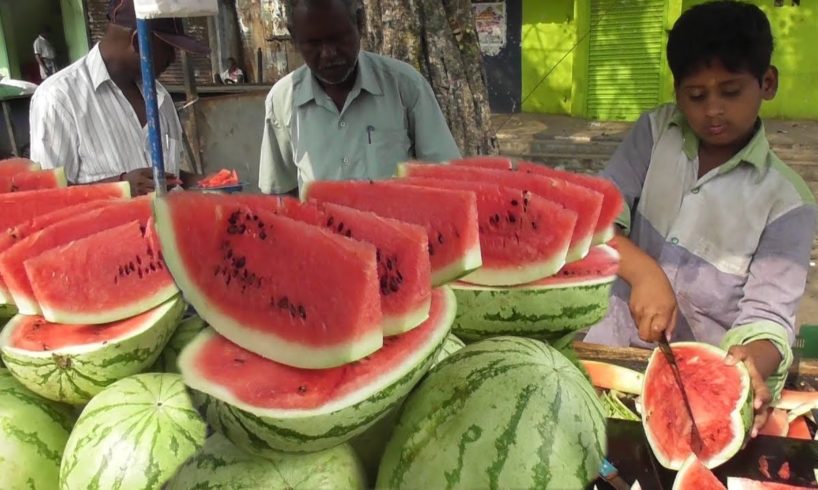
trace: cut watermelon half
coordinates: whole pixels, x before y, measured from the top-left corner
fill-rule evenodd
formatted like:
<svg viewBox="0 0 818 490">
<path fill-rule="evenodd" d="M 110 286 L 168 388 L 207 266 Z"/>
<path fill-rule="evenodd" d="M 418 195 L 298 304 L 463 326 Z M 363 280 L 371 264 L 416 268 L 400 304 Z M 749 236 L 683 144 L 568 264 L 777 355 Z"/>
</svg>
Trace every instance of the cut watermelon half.
<svg viewBox="0 0 818 490">
<path fill-rule="evenodd" d="M 40 170 L 40 166 L 31 160 L 24 158 L 9 158 L 11 159 L 0 160 L 0 178 L 12 176 L 20 173 Z"/>
<path fill-rule="evenodd" d="M 594 245 L 606 243 L 614 237 L 614 225 L 615 221 L 623 209 L 623 199 L 621 194 L 614 183 L 604 178 L 561 170 L 539 164 L 524 162 L 517 162 L 518 171 L 526 173 L 548 176 L 562 179 L 575 184 L 589 188 L 603 194 L 603 206 L 595 230 L 593 241 Z"/>
<path fill-rule="evenodd" d="M 410 330 L 425 321 L 428 316 L 431 298 L 431 269 L 428 251 L 428 239 L 424 228 L 392 219 L 380 217 L 373 213 L 330 203 L 320 204 L 316 202 L 302 203 L 294 199 L 285 199 L 280 212 L 291 218 L 325 228 L 335 233 L 370 243 L 375 246 L 383 317 L 382 327 L 385 336 L 400 334 Z"/>
<path fill-rule="evenodd" d="M 304 185 L 302 189 L 302 199 L 313 199 L 324 202 L 331 202 L 361 210 L 373 212 L 381 216 L 423 226 L 427 231 L 431 264 L 433 286 L 438 286 L 459 278 L 480 267 L 481 261 L 477 206 L 474 194 L 469 192 L 440 189 L 428 189 L 391 182 L 331 181 L 314 181 Z"/>
<path fill-rule="evenodd" d="M 483 266 L 463 278 L 464 282 L 488 286 L 506 286 L 530 283 L 557 273 L 564 266 L 577 218 L 576 213 L 550 201 L 522 190 L 481 182 L 412 177 L 399 180 L 408 184 L 435 188 L 472 191 L 476 195 L 478 212 L 480 244 Z"/>
<path fill-rule="evenodd" d="M 691 455 L 685 462 L 679 470 L 674 480 L 672 490 L 726 490 L 726 488 L 712 472 L 697 459 L 695 455 Z"/>
<path fill-rule="evenodd" d="M 138 221 L 131 222 L 102 231 L 53 249 L 27 260 L 24 264 L 36 301 L 43 313 L 43 317 L 50 322 L 74 324 L 100 324 L 122 320 L 142 313 L 166 301 L 177 294 L 178 290 L 159 255 L 150 246 L 145 237 L 146 227 Z"/>
<path fill-rule="evenodd" d="M 383 347 L 365 359 L 332 369 L 310 370 L 294 368 L 262 358 L 233 344 L 210 329 L 204 331 L 183 350 L 179 363 L 185 383 L 198 393 L 193 399 L 210 425 L 241 448 L 253 452 L 271 449 L 290 452 L 313 452 L 338 445 L 363 432 L 404 398 L 431 366 L 449 331 L 456 307 L 453 293 L 445 287 L 434 290 L 429 318 L 420 326 L 404 334 L 385 339 Z"/>
<path fill-rule="evenodd" d="M 797 486 L 784 483 L 768 481 L 760 481 L 737 477 L 727 477 L 727 490 L 801 490 L 807 488 L 813 488 L 808 486 Z"/>
<path fill-rule="evenodd" d="M 526 191 L 558 204 L 565 208 L 575 212 L 577 216 L 569 250 L 565 259 L 568 263 L 580 260 L 588 254 L 599 218 L 603 202 L 603 194 L 558 178 L 468 166 L 413 164 L 401 164 L 398 168 L 398 176 L 457 180 L 489 183 Z"/>
<path fill-rule="evenodd" d="M 4 230 L 50 212 L 85 202 L 105 199 L 130 198 L 130 188 L 127 182 L 110 183 L 76 186 L 61 188 L 0 194 L 0 207 L 3 211 L 0 215 L 0 230 Z"/>
<path fill-rule="evenodd" d="M 20 173 L 5 177 L 0 176 L 0 193 L 5 193 L 45 189 L 61 188 L 67 186 L 67 182 L 64 174 L 63 167 L 54 169 L 26 172 Z"/>
<path fill-rule="evenodd" d="M 644 381 L 644 375 L 637 371 L 618 365 L 599 361 L 587 360 L 581 360 L 582 366 L 588 374 L 591 380 L 592 385 L 599 388 L 627 393 L 637 395 L 641 394 Z"/>
<path fill-rule="evenodd" d="M 143 314 L 118 322 L 101 325 L 72 325 L 49 323 L 43 317 L 18 315 L 9 322 L 0 334 L 0 349 L 5 366 L 24 385 L 32 391 L 48 399 L 73 404 L 84 404 L 107 386 L 118 380 L 139 373 L 154 363 L 173 332 L 185 308 L 184 302 L 178 296 Z"/>
<path fill-rule="evenodd" d="M 692 342 L 673 343 L 672 347 L 696 423 L 703 442 L 703 447 L 697 457 L 708 468 L 714 468 L 729 460 L 742 446 L 749 433 L 753 419 L 752 394 L 749 374 L 743 362 L 731 367 L 723 363 L 727 353 L 712 345 Z M 642 421 L 648 441 L 659 462 L 668 469 L 678 470 L 692 453 L 691 446 L 691 422 L 686 413 L 680 392 L 671 369 L 664 355 L 658 348 L 653 351 L 645 372 L 642 394 Z"/>
<path fill-rule="evenodd" d="M 155 201 L 156 227 L 166 262 L 178 285 L 199 315 L 217 331 L 235 343 L 259 355 L 288 365 L 313 369 L 335 367 L 367 356 L 382 346 L 381 310 L 375 246 L 333 234 L 321 228 L 296 221 L 273 213 L 235 204 L 229 196 L 188 193 L 176 193 Z"/>
<path fill-rule="evenodd" d="M 470 167 L 501 170 L 511 170 L 513 167 L 513 163 L 511 159 L 507 157 L 497 156 L 474 156 L 470 157 L 453 160 L 449 162 L 450 165 Z"/>
<path fill-rule="evenodd" d="M 49 250 L 62 246 L 74 241 L 116 226 L 122 225 L 134 220 L 144 227 L 151 215 L 151 199 L 146 196 L 126 201 L 111 203 L 53 224 L 21 240 L 0 254 L 0 275 L 3 279 L 14 303 L 22 314 L 33 315 L 42 314 L 42 310 L 37 302 L 24 265 L 27 260 L 34 258 Z M 93 268 L 96 262 L 94 257 L 86 264 L 78 264 L 81 270 Z M 93 310 L 98 309 L 92 304 L 83 305 Z M 119 247 L 115 242 L 102 245 Z M 87 207 L 94 208 L 95 204 Z"/>
</svg>

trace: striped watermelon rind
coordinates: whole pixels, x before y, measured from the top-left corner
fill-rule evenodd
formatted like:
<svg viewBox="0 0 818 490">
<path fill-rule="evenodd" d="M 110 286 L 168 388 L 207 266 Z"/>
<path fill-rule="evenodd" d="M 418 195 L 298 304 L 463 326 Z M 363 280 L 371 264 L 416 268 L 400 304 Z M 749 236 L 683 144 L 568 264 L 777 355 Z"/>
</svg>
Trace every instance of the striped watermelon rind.
<svg viewBox="0 0 818 490">
<path fill-rule="evenodd" d="M 29 391 L 22 385 L 5 369 L 0 369 L 0 473 L 1 487 L 7 489 L 48 489 L 57 488 L 61 458 L 74 422 L 73 412 L 70 407 L 47 400 Z"/>
<path fill-rule="evenodd" d="M 432 366 L 432 368 L 465 346 L 464 342 L 453 334 L 449 334 L 444 340 L 441 348 L 436 357 Z"/>
<path fill-rule="evenodd" d="M 404 489 L 435 488 L 523 488 L 554 489 L 583 488 L 596 478 L 606 450 L 606 422 L 600 402 L 593 388 L 581 372 L 557 350 L 537 340 L 512 337 L 497 337 L 466 346 L 438 365 L 407 399 L 380 465 L 377 488 Z"/>
<path fill-rule="evenodd" d="M 26 318 L 20 315 L 11 320 L 0 334 L 0 349 L 4 363 L 14 376 L 31 391 L 51 400 L 78 405 L 86 403 L 108 386 L 121 379 L 141 372 L 154 363 L 172 334 L 184 309 L 184 303 L 178 295 L 154 309 L 145 320 L 142 326 L 117 339 L 89 344 L 67 347 L 49 351 L 33 351 L 16 348 L 8 345 L 18 322 Z"/>
<path fill-rule="evenodd" d="M 401 365 L 377 381 L 341 399 L 334 400 L 331 405 L 309 410 L 260 409 L 243 402 L 222 386 L 212 384 L 198 376 L 193 361 L 197 351 L 208 339 L 217 334 L 211 329 L 204 330 L 183 351 L 179 359 L 179 364 L 186 383 L 192 391 L 193 400 L 211 427 L 224 435 L 237 446 L 250 452 L 270 450 L 289 452 L 309 452 L 323 450 L 345 442 L 362 433 L 393 407 L 397 406 L 431 367 L 450 329 L 456 310 L 456 301 L 450 289 L 442 286 L 442 312 L 433 333 L 419 349 L 404 359 Z"/>
<path fill-rule="evenodd" d="M 60 467 L 60 490 L 83 490 L 95 488 L 109 490 L 159 489 L 184 462 L 203 446 L 206 436 L 206 426 L 192 405 L 180 375 L 151 373 L 132 376 L 116 382 L 94 397 L 83 410 L 68 440 Z"/>
<path fill-rule="evenodd" d="M 346 443 L 320 452 L 301 454 L 270 452 L 259 455 L 252 455 L 240 450 L 219 433 L 215 433 L 206 440 L 203 448 L 185 462 L 163 489 L 168 490 L 187 490 L 199 488 L 220 488 L 236 490 L 287 489 L 298 490 L 364 490 L 366 484 L 360 462 L 353 449 Z"/>
<path fill-rule="evenodd" d="M 188 344 L 203 330 L 208 326 L 206 322 L 197 315 L 194 314 L 180 322 L 156 361 L 149 371 L 154 372 L 180 373 L 178 365 L 178 358 L 184 347 Z"/>
</svg>

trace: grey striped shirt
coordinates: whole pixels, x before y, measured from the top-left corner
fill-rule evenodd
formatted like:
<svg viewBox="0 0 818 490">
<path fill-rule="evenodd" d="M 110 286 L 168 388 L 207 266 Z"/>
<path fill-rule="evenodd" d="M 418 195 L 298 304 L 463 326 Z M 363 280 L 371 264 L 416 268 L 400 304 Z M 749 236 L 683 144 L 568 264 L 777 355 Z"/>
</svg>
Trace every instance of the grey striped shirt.
<svg viewBox="0 0 818 490">
<path fill-rule="evenodd" d="M 31 100 L 30 123 L 31 158 L 45 168 L 64 167 L 68 181 L 75 183 L 88 183 L 115 176 L 128 171 L 151 166 L 147 136 L 147 126 L 142 127 L 129 102 L 110 77 L 97 45 L 86 56 L 48 79 L 39 86 Z M 182 147 L 182 129 L 172 100 L 166 89 L 157 82 L 157 90 L 166 172 L 178 173 Z"/>
</svg>

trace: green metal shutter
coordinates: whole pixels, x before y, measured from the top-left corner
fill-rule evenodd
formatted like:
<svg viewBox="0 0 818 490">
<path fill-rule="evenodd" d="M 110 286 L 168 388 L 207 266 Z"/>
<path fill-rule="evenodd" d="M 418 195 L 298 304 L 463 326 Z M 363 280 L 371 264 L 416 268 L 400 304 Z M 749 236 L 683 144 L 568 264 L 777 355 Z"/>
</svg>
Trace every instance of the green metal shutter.
<svg viewBox="0 0 818 490">
<path fill-rule="evenodd" d="M 591 0 L 591 23 L 589 57 L 587 111 L 589 117 L 605 120 L 634 119 L 643 111 L 656 105 L 659 101 L 663 58 L 664 21 L 666 4 L 664 0 Z"/>
</svg>

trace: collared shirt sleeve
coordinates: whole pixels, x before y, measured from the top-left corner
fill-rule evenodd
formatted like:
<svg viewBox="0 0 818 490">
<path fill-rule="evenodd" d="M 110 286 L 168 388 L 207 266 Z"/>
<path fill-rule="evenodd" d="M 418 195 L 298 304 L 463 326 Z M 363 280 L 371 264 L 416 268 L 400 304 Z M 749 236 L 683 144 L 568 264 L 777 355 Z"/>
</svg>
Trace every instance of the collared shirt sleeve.
<svg viewBox="0 0 818 490">
<path fill-rule="evenodd" d="M 410 133 L 413 137 L 414 149 L 415 156 L 418 160 L 430 162 L 440 162 L 458 159 L 461 155 L 432 89 L 428 82 L 419 73 L 417 85 L 418 89 L 416 100 L 409 108 L 409 125 Z"/>
<path fill-rule="evenodd" d="M 72 120 L 70 112 L 57 92 L 38 89 L 31 100 L 29 117 L 30 133 L 30 154 L 31 160 L 37 163 L 44 169 L 64 167 L 66 178 L 71 182 L 76 183 L 80 160 L 78 149 L 76 123 Z"/>
<path fill-rule="evenodd" d="M 739 316 L 721 342 L 725 350 L 734 345 L 742 345 L 758 340 L 768 340 L 777 347 L 783 359 L 777 371 L 767 379 L 767 384 L 776 400 L 786 380 L 788 371 L 793 359 L 791 345 L 795 336 L 795 317 L 800 300 L 804 292 L 816 222 L 816 206 L 812 203 L 806 203 L 778 217 L 765 228 L 750 266 L 748 278 L 744 288 L 744 295 L 739 302 Z"/>
<path fill-rule="evenodd" d="M 630 229 L 630 224 L 633 206 L 641 194 L 645 179 L 650 163 L 653 146 L 653 138 L 649 114 L 645 113 L 637 121 L 609 160 L 605 168 L 600 175 L 613 181 L 621 192 L 624 200 L 624 208 L 615 222 L 628 233 Z"/>
<path fill-rule="evenodd" d="M 298 172 L 293 159 L 291 142 L 289 132 L 285 121 L 280 121 L 276 113 L 276 102 L 273 90 L 267 97 L 266 104 L 265 117 L 259 167 L 259 189 L 266 194 L 281 194 L 289 192 L 298 187 Z"/>
</svg>

